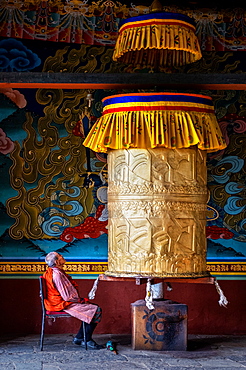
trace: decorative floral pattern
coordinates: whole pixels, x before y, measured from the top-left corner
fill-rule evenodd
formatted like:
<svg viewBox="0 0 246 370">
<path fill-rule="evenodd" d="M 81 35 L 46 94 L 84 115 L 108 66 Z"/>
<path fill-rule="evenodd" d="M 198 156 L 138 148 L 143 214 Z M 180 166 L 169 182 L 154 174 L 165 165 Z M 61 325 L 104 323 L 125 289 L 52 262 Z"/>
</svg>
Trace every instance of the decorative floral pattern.
<svg viewBox="0 0 246 370">
<path fill-rule="evenodd" d="M 18 90 L 14 90 L 11 88 L 0 88 L 0 93 L 2 93 L 6 96 L 12 101 L 20 108 L 24 108 L 26 106 L 27 102 L 23 94 L 21 94 Z"/>
<path fill-rule="evenodd" d="M 5 154 L 9 154 L 14 148 L 14 144 L 12 140 L 8 138 L 2 129 L 0 127 L 0 153 Z"/>
</svg>

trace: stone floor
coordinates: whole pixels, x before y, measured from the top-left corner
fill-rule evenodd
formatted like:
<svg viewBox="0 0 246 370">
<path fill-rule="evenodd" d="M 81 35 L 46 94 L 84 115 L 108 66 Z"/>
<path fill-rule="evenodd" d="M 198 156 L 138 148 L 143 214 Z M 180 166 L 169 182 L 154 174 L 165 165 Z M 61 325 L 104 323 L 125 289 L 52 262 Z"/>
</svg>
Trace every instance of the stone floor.
<svg viewBox="0 0 246 370">
<path fill-rule="evenodd" d="M 86 350 L 72 343 L 73 334 L 64 334 L 60 335 L 46 335 L 44 342 L 44 349 L 41 353 L 39 349 L 39 339 L 38 335 L 31 335 L 20 337 L 0 337 L 0 370 L 76 370 L 80 369 L 93 370 L 98 370 L 102 369 L 111 370 L 133 370 L 137 369 L 150 370 L 159 370 L 166 369 L 171 370 L 180 369 L 195 370 L 210 369 L 229 370 L 233 369 L 246 368 L 246 336 L 227 336 L 225 335 L 215 336 L 193 335 L 188 337 L 188 351 L 166 351 L 160 352 L 154 351 L 132 350 L 130 342 L 130 336 L 124 335 L 95 335 L 94 338 L 99 344 L 105 344 L 108 340 L 112 340 L 116 345 L 118 355 L 106 349 L 96 351 L 94 350 Z"/>
</svg>

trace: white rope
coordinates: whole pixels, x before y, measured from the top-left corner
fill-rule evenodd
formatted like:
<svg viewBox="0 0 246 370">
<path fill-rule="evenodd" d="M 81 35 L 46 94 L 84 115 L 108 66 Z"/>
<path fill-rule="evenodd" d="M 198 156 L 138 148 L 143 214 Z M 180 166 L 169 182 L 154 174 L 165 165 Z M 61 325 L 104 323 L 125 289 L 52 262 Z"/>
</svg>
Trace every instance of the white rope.
<svg viewBox="0 0 246 370">
<path fill-rule="evenodd" d="M 220 300 L 218 301 L 219 305 L 227 308 L 228 301 L 219 285 L 217 281 L 215 279 L 214 284 L 215 282 L 215 286 L 219 295 L 220 295 Z"/>
<path fill-rule="evenodd" d="M 93 286 L 91 290 L 88 295 L 88 298 L 92 300 L 95 298 L 95 294 L 97 289 L 99 278 L 99 276 L 94 282 Z"/>
<path fill-rule="evenodd" d="M 153 310 L 155 308 L 153 304 L 153 293 L 151 287 L 151 280 L 152 279 L 148 278 L 146 286 L 146 295 L 145 299 L 146 305 L 149 310 Z"/>
</svg>

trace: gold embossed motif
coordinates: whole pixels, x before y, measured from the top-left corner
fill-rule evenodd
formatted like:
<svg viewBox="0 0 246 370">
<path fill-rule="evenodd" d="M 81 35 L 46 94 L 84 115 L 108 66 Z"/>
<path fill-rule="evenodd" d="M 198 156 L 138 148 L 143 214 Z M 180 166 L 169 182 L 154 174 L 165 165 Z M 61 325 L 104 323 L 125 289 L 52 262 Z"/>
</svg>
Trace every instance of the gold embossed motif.
<svg viewBox="0 0 246 370">
<path fill-rule="evenodd" d="M 206 237 L 205 233 L 206 219 L 207 188 L 206 169 L 206 152 L 199 150 L 196 146 L 185 149 L 168 149 L 164 148 L 144 149 L 115 150 L 108 153 L 109 176 L 108 197 L 109 219 L 109 268 L 106 274 L 112 276 L 117 276 L 187 277 L 197 277 L 206 276 Z"/>
</svg>

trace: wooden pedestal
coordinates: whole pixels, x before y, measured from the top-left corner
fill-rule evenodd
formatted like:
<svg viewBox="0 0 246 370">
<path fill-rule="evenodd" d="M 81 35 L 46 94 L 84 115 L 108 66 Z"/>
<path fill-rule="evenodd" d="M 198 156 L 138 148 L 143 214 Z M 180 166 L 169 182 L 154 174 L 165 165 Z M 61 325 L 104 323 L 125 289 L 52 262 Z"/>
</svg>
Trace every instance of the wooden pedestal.
<svg viewBox="0 0 246 370">
<path fill-rule="evenodd" d="M 136 350 L 175 351 L 185 351 L 187 348 L 187 305 L 168 300 L 154 301 L 155 310 L 149 310 L 146 306 L 146 302 L 143 300 L 139 300 L 131 304 L 132 312 L 132 347 Z"/>
</svg>

